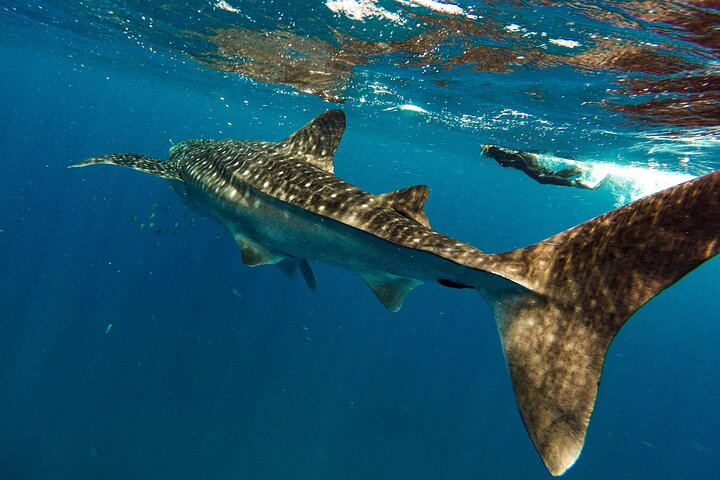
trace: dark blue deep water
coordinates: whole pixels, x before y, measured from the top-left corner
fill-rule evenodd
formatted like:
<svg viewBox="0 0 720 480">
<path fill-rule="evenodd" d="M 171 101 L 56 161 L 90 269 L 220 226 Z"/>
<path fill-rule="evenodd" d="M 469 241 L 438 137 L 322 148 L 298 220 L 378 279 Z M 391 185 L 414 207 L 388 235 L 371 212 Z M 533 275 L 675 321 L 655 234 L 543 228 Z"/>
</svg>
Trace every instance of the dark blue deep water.
<svg viewBox="0 0 720 480">
<path fill-rule="evenodd" d="M 588 2 L 522 1 L 453 4 L 436 1 L 119 1 L 1 1 L 0 6 L 0 147 L 0 479 L 5 480 L 191 480 L 438 480 L 550 478 L 526 434 L 518 413 L 490 309 L 476 293 L 426 284 L 411 294 L 398 314 L 387 313 L 356 273 L 314 264 L 320 289 L 314 293 L 270 267 L 245 268 L 232 238 L 218 225 L 186 209 L 166 181 L 122 168 L 66 169 L 71 163 L 106 152 L 136 152 L 164 159 L 170 146 L 188 138 L 282 139 L 328 108 L 342 108 L 349 125 L 335 157 L 336 175 L 376 194 L 423 183 L 432 189 L 426 210 L 434 229 L 493 253 L 529 245 L 642 195 L 720 167 L 720 11 L 713 1 Z M 720 319 L 718 314 L 720 262 L 714 258 L 646 305 L 626 324 L 610 348 L 583 454 L 566 476 L 570 479 L 720 479 Z M 570 158 L 590 168 L 612 168 L 616 179 L 595 191 L 539 184 L 516 170 L 504 169 L 479 153 L 486 143 Z"/>
</svg>

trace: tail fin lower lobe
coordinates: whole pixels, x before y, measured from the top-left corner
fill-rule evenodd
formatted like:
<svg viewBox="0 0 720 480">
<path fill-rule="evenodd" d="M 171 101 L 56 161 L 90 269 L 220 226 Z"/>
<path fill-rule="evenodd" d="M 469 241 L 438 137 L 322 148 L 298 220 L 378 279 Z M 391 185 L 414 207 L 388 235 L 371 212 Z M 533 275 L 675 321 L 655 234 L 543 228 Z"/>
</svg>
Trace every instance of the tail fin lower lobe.
<svg viewBox="0 0 720 480">
<path fill-rule="evenodd" d="M 554 475 L 560 475 L 573 465 L 581 451 L 595 400 L 606 351 L 620 328 L 636 310 L 667 287 L 720 251 L 720 170 L 644 198 L 565 231 L 529 247 L 501 254 L 487 256 L 484 268 L 526 288 L 522 289 L 499 286 L 482 290 L 494 311 L 519 410 L 530 437 L 548 469 Z"/>
<path fill-rule="evenodd" d="M 91 165 L 104 164 L 120 165 L 150 174 L 173 180 L 177 180 L 182 181 L 177 165 L 173 162 L 165 161 L 151 157 L 135 154 L 108 154 L 84 160 L 71 165 L 70 168 L 82 167 Z"/>
</svg>

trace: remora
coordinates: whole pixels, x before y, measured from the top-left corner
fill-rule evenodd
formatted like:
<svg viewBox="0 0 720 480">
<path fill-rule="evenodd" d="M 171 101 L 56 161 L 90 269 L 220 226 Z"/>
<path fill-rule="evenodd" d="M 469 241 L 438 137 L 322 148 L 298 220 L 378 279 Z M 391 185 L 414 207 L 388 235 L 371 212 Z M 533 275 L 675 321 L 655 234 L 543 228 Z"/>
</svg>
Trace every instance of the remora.
<svg viewBox="0 0 720 480">
<path fill-rule="evenodd" d="M 532 442 L 551 474 L 560 475 L 573 465 L 581 451 L 594 404 L 606 350 L 621 327 L 638 308 L 720 250 L 720 170 L 634 202 L 555 235 L 532 246 L 500 254 L 489 254 L 432 230 L 424 211 L 429 189 L 422 185 L 380 195 L 369 194 L 333 175 L 333 157 L 345 129 L 345 114 L 335 109 L 324 113 L 281 142 L 190 140 L 173 147 L 166 161 L 135 154 L 115 154 L 96 157 L 71 165 L 77 167 L 98 164 L 121 165 L 172 180 L 179 194 L 200 212 L 220 222 L 234 236 L 246 265 L 276 264 L 286 271 L 299 268 L 311 289 L 316 285 L 308 260 L 324 262 L 357 271 L 387 309 L 397 312 L 409 292 L 423 282 L 436 282 L 451 288 L 472 288 L 481 293 L 493 309 L 519 410 Z"/>
</svg>

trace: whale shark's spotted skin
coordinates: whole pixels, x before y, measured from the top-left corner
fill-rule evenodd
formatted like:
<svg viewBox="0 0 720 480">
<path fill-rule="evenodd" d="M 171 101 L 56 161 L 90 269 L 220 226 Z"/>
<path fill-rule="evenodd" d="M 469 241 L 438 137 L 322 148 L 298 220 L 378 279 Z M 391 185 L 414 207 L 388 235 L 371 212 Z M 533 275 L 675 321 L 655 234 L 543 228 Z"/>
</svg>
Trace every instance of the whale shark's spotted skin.
<svg viewBox="0 0 720 480">
<path fill-rule="evenodd" d="M 423 282 L 436 282 L 451 288 L 473 288 L 482 294 L 493 308 L 520 413 L 533 443 L 549 471 L 556 476 L 566 471 L 579 456 L 593 407 L 606 351 L 619 329 L 639 307 L 694 268 L 720 252 L 720 171 L 663 191 L 610 212 L 526 248 L 500 254 L 483 254 L 480 250 L 432 230 L 424 211 L 429 188 L 416 186 L 380 195 L 372 195 L 334 176 L 333 158 L 345 128 L 345 115 L 339 111 L 327 111 L 282 142 L 190 140 L 173 147 L 166 161 L 133 154 L 114 154 L 91 158 L 73 165 L 77 167 L 102 163 L 122 165 L 172 180 L 180 196 L 199 211 L 222 223 L 238 242 L 245 265 L 277 264 L 285 272 L 298 269 L 313 290 L 317 284 L 308 261 L 321 261 L 357 271 L 388 310 L 397 311 L 408 293 Z"/>
<path fill-rule="evenodd" d="M 267 142 L 243 142 L 228 140 L 219 142 L 193 141 L 183 143 L 170 154 L 169 161 L 177 164 L 183 181 L 216 197 L 221 201 L 229 203 L 246 201 L 258 191 L 276 199 L 369 233 L 395 244 L 429 252 L 462 264 L 477 261 L 480 250 L 438 233 L 395 210 L 382 198 L 364 191 L 305 161 L 296 159 L 282 146 Z M 413 197 L 417 210 L 421 211 L 428 194 L 427 187 L 419 186 L 406 193 L 403 199 L 408 201 Z"/>
</svg>

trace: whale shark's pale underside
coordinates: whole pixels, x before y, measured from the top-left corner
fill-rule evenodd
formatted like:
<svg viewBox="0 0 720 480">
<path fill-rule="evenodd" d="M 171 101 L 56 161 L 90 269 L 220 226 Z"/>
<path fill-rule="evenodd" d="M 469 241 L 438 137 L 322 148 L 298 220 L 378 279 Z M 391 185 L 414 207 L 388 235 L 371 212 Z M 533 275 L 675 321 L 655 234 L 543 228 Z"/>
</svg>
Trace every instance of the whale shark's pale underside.
<svg viewBox="0 0 720 480">
<path fill-rule="evenodd" d="M 316 282 L 308 261 L 319 261 L 357 271 L 387 309 L 397 311 L 410 291 L 424 282 L 436 282 L 448 287 L 476 289 L 492 305 L 519 410 L 534 446 L 552 475 L 565 473 L 580 454 L 593 408 L 606 350 L 625 321 L 648 300 L 720 251 L 720 170 L 626 205 L 531 246 L 500 254 L 487 254 L 432 230 L 424 211 L 429 188 L 420 185 L 380 195 L 369 194 L 333 175 L 333 157 L 345 129 L 345 117 L 342 111 L 327 111 L 281 142 L 189 140 L 173 147 L 166 161 L 134 154 L 104 155 L 76 163 L 73 167 L 101 164 L 121 165 L 172 180 L 179 194 L 198 211 L 219 221 L 234 236 L 246 265 L 276 264 L 286 271 L 299 269 L 311 289 Z"/>
</svg>

